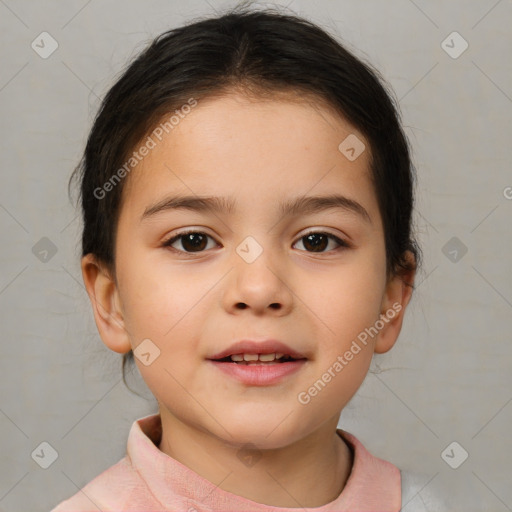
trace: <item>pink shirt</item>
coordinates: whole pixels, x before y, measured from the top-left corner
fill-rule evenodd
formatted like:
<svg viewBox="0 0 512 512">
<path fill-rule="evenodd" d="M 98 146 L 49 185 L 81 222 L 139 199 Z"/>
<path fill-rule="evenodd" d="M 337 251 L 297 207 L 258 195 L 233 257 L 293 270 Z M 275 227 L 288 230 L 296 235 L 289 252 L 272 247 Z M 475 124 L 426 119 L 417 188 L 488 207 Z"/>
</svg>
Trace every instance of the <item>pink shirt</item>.
<svg viewBox="0 0 512 512">
<path fill-rule="evenodd" d="M 355 436 L 341 429 L 336 432 L 353 448 L 354 462 L 350 475 L 342 492 L 334 501 L 316 508 L 287 508 L 264 505 L 223 490 L 158 449 L 161 433 L 161 422 L 159 413 L 135 420 L 128 436 L 126 456 L 92 480 L 71 498 L 61 503 L 50 512 L 118 511 L 131 512 L 151 511 L 208 512 L 214 511 L 259 512 L 296 512 L 300 510 L 320 512 L 398 512 L 401 507 L 401 478 L 399 469 L 392 464 L 370 454 Z"/>
</svg>

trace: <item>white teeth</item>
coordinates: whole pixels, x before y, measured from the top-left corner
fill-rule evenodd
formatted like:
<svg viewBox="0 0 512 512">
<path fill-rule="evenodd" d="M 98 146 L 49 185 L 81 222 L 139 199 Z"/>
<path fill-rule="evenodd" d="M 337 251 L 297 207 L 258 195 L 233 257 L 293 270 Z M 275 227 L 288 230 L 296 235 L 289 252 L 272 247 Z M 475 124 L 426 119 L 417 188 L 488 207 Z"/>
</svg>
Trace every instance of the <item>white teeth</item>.
<svg viewBox="0 0 512 512">
<path fill-rule="evenodd" d="M 231 360 L 235 362 L 243 362 L 241 361 L 249 362 L 258 361 L 267 362 L 271 362 L 277 359 L 280 359 L 285 354 L 277 353 L 272 353 L 270 354 L 234 354 L 230 356 Z"/>
</svg>

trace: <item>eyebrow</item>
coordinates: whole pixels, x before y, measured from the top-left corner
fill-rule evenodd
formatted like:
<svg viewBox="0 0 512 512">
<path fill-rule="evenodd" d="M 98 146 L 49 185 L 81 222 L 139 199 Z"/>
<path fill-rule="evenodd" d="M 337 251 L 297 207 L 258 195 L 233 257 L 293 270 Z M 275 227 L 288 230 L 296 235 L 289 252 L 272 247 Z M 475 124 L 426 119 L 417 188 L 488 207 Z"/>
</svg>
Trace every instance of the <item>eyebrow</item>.
<svg viewBox="0 0 512 512">
<path fill-rule="evenodd" d="M 278 207 L 281 216 L 292 216 L 300 214 L 310 214 L 332 209 L 339 209 L 356 214 L 366 222 L 372 224 L 370 216 L 365 208 L 355 200 L 338 194 L 332 194 L 324 196 L 306 196 L 294 198 L 284 202 L 279 203 Z M 236 209 L 236 201 L 232 198 L 212 196 L 198 196 L 182 195 L 167 197 L 146 208 L 141 217 L 141 222 L 161 212 L 178 209 L 186 209 L 199 212 L 204 212 L 218 214 L 225 213 L 232 214 Z"/>
</svg>

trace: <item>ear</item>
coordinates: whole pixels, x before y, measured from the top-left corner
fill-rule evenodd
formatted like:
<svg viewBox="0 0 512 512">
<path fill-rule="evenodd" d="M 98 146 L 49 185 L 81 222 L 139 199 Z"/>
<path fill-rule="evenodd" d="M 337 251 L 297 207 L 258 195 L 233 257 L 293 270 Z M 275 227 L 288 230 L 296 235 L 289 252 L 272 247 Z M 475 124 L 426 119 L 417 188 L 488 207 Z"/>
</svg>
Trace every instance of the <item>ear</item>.
<svg viewBox="0 0 512 512">
<path fill-rule="evenodd" d="M 92 254 L 88 254 L 81 259 L 81 266 L 84 283 L 92 305 L 95 321 L 101 338 L 105 345 L 112 350 L 119 353 L 125 353 L 131 351 L 131 346 L 128 334 L 125 327 L 121 303 L 115 282 L 104 268 Z"/>
<path fill-rule="evenodd" d="M 404 271 L 399 274 L 390 277 L 387 282 L 381 306 L 381 313 L 380 318 L 383 322 L 384 326 L 379 332 L 375 345 L 374 351 L 377 353 L 384 353 L 390 350 L 394 345 L 400 333 L 406 308 L 411 298 L 413 289 L 415 274 L 415 269 L 408 271 Z M 415 265 L 415 258 L 411 251 L 407 251 L 406 258 Z"/>
</svg>

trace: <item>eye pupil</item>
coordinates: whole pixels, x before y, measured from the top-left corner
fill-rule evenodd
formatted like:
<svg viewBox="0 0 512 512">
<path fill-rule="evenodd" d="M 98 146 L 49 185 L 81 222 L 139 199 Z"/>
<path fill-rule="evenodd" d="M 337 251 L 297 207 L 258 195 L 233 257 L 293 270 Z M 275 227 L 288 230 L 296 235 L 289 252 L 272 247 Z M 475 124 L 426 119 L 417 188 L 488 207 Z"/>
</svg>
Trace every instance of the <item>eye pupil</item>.
<svg viewBox="0 0 512 512">
<path fill-rule="evenodd" d="M 324 235 L 319 233 L 312 233 L 304 237 L 308 241 L 305 245 L 306 249 L 308 244 L 313 248 L 313 252 L 322 252 L 325 248 L 328 242 L 328 238 Z M 317 236 L 316 241 L 314 240 Z"/>
<path fill-rule="evenodd" d="M 203 249 L 206 245 L 206 237 L 199 233 L 190 233 L 182 236 L 183 240 L 182 241 L 183 246 L 186 250 L 195 249 Z"/>
</svg>

